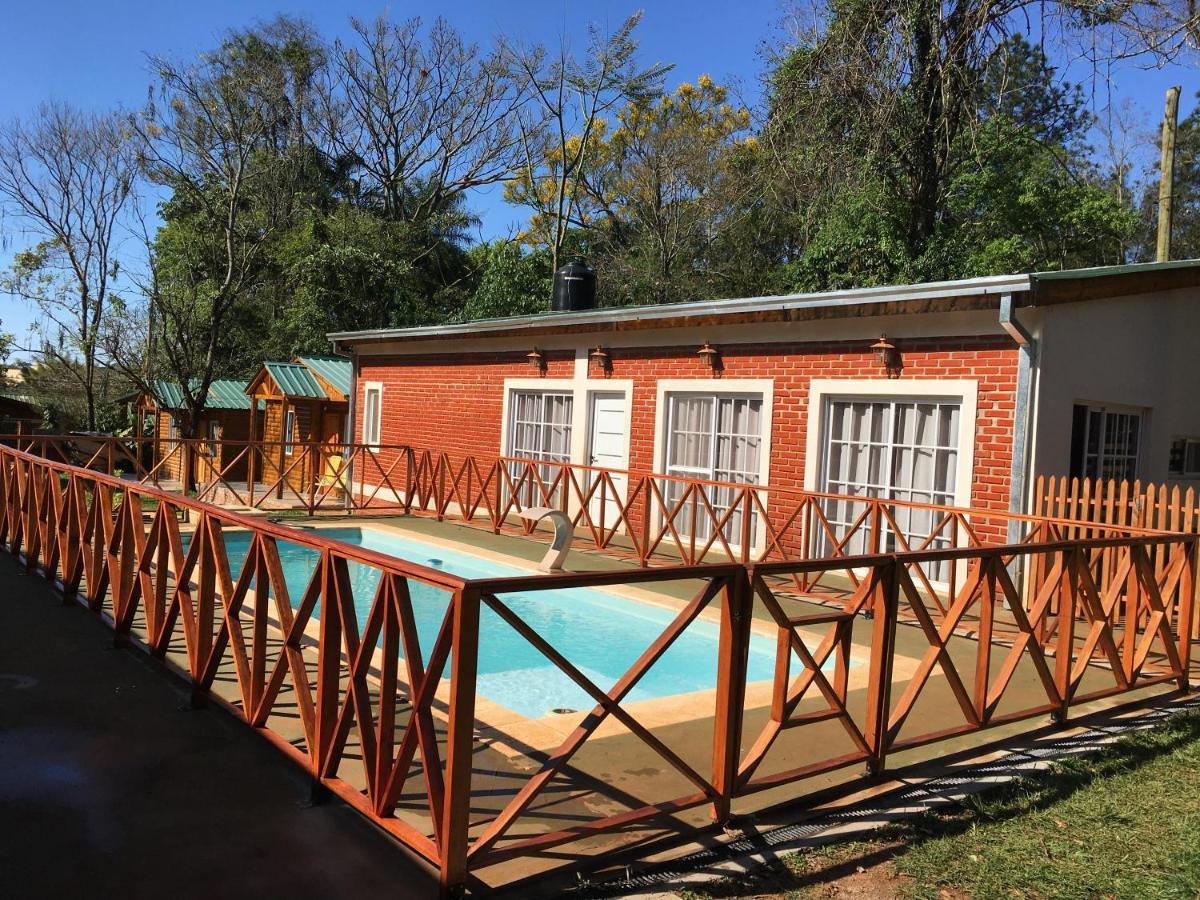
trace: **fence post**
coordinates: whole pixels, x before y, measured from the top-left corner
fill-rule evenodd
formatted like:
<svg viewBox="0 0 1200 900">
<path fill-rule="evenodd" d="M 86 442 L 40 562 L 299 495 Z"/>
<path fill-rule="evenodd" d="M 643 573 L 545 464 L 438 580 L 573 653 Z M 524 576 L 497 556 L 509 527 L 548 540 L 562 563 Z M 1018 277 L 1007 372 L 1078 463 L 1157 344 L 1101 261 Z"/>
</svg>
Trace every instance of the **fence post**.
<svg viewBox="0 0 1200 900">
<path fill-rule="evenodd" d="M 1055 683 L 1060 699 L 1060 706 L 1052 715 L 1052 720 L 1058 724 L 1065 724 L 1069 715 L 1071 684 L 1071 673 L 1075 642 L 1075 623 L 1077 599 L 1077 564 L 1079 551 L 1075 548 L 1063 549 L 1063 566 L 1059 581 L 1058 612 L 1058 626 L 1056 634 L 1055 663 Z"/>
<path fill-rule="evenodd" d="M 714 729 L 713 768 L 713 785 L 718 793 L 712 808 L 713 819 L 723 827 L 730 821 L 732 800 L 737 791 L 737 781 L 740 762 L 750 625 L 752 617 L 753 592 L 751 586 L 752 570 L 740 565 L 734 574 L 727 578 L 721 610 Z"/>
<path fill-rule="evenodd" d="M 261 445 L 257 442 L 251 429 L 250 441 L 247 446 L 247 482 L 248 504 L 252 509 L 254 506 L 254 493 L 256 473 L 255 461 L 256 455 Z"/>
<path fill-rule="evenodd" d="M 1178 650 L 1182 672 L 1178 685 L 1181 691 L 1189 691 L 1191 663 L 1190 659 L 1192 635 L 1195 623 L 1196 595 L 1197 538 L 1191 536 L 1182 548 L 1186 556 L 1186 560 L 1179 586 L 1179 600 L 1177 617 L 1178 639 Z"/>
<path fill-rule="evenodd" d="M 867 761 L 867 775 L 875 777 L 881 776 L 885 769 L 888 744 L 888 723 L 891 707 L 891 693 L 895 638 L 898 614 L 899 579 L 897 561 L 893 556 L 887 562 L 874 564 L 871 576 L 874 582 L 872 603 L 874 607 L 871 642 L 865 732 L 871 753 Z"/>
<path fill-rule="evenodd" d="M 457 592 L 453 600 L 452 652 L 449 715 L 447 730 L 440 869 L 440 885 L 443 896 L 461 896 L 465 889 L 467 874 L 468 829 L 470 820 L 480 602 L 480 593 L 464 587 Z"/>
</svg>

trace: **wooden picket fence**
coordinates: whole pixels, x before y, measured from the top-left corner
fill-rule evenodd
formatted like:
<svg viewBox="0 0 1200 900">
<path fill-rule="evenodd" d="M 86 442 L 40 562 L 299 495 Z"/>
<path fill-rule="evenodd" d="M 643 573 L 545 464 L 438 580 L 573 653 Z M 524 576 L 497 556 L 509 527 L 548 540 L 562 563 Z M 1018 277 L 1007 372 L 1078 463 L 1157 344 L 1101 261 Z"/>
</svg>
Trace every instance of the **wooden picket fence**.
<svg viewBox="0 0 1200 900">
<path fill-rule="evenodd" d="M 1187 533 L 1200 533 L 1200 500 L 1194 487 L 1184 490 L 1178 485 L 1143 483 L 1139 480 L 1132 481 L 1102 480 L 1039 476 L 1036 482 L 1031 515 L 1074 520 L 1080 523 L 1079 528 L 1086 531 L 1086 523 Z"/>
<path fill-rule="evenodd" d="M 1080 540 L 1102 536 L 1107 528 L 1126 528 L 1137 531 L 1200 534 L 1200 497 L 1194 487 L 1135 481 L 1040 476 L 1036 480 L 1031 512 L 1034 517 L 1054 518 L 1058 523 L 1052 532 L 1055 539 Z M 1160 576 L 1168 562 L 1156 548 L 1149 552 L 1151 568 Z M 1114 569 L 1118 561 L 1111 555 L 1100 564 L 1108 570 Z M 1193 638 L 1200 638 L 1200 620 L 1193 624 Z M 1073 520 L 1073 525 L 1061 525 L 1066 520 Z"/>
</svg>

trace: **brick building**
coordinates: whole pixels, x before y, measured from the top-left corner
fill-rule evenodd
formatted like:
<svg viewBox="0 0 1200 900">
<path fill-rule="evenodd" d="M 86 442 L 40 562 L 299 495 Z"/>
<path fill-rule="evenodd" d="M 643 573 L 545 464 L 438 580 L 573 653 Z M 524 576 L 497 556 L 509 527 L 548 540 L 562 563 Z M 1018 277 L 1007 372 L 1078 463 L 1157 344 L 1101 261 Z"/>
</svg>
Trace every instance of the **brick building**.
<svg viewBox="0 0 1200 900">
<path fill-rule="evenodd" d="M 1200 378 L 1191 351 L 1200 321 L 1200 262 L 1190 261 L 784 296 L 566 312 L 441 326 L 331 334 L 336 351 L 352 354 L 351 416 L 357 442 L 400 445 L 489 459 L 507 455 L 629 470 L 1005 511 L 1025 509 L 1033 476 L 1041 473 L 1159 480 L 1200 478 Z M 918 538 L 927 524 L 914 516 L 899 526 Z"/>
</svg>

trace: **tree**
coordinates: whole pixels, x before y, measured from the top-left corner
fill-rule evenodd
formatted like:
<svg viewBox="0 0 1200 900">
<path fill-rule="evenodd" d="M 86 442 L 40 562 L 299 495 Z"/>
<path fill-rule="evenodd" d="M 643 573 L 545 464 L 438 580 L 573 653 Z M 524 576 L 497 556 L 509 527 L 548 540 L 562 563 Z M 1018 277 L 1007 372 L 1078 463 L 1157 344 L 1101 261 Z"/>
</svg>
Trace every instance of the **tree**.
<svg viewBox="0 0 1200 900">
<path fill-rule="evenodd" d="M 301 94 L 295 89 L 312 71 L 304 29 L 282 20 L 269 29 L 230 33 L 219 49 L 188 65 L 156 57 L 156 79 L 150 102 L 140 115 L 131 118 L 142 164 L 151 180 L 171 192 L 160 210 L 164 223 L 153 243 L 151 269 L 155 273 L 146 311 L 157 339 L 156 349 L 163 373 L 182 386 L 188 413 L 182 423 L 186 435 L 193 436 L 212 381 L 237 366 L 240 341 L 254 340 L 244 324 L 254 319 L 253 301 L 265 282 L 266 246 L 288 217 L 272 203 L 251 204 L 252 197 L 292 197 L 278 188 L 305 162 L 303 154 L 280 154 L 280 147 L 304 143 Z"/>
<path fill-rule="evenodd" d="M 463 312 L 465 320 L 536 314 L 548 308 L 552 284 L 552 269 L 548 251 L 539 248 L 524 252 L 517 242 L 500 240 L 474 246 L 469 253 L 471 262 L 478 272 L 475 288 Z"/>
<path fill-rule="evenodd" d="M 137 167 L 123 119 L 115 113 L 89 114 L 62 103 L 46 103 L 28 120 L 14 119 L 0 129 L 0 198 L 36 239 L 36 243 L 15 253 L 13 264 L 0 283 L 7 292 L 36 304 L 42 319 L 35 325 L 36 346 L 31 348 L 73 379 L 84 400 L 83 424 L 90 430 L 96 429 L 100 389 L 97 372 L 101 364 L 99 340 L 120 269 L 118 249 L 123 236 L 122 219 L 134 190 Z"/>
<path fill-rule="evenodd" d="M 787 188 L 796 188 L 804 199 L 795 219 L 807 245 L 825 225 L 825 215 L 871 196 L 882 202 L 872 207 L 872 220 L 903 241 L 905 264 L 900 276 L 938 275 L 932 251 L 946 225 L 954 181 L 972 162 L 970 148 L 987 129 L 993 113 L 1010 117 L 1020 134 L 1032 119 L 1047 125 L 1073 105 L 1068 94 L 1041 86 L 1037 98 L 1027 101 L 1004 84 L 1027 85 L 1029 68 L 1046 67 L 1014 38 L 1034 6 L 1032 0 L 953 0 L 949 2 L 862 0 L 840 0 L 819 7 L 796 43 L 774 66 L 770 77 L 771 113 L 764 136 Z M 1036 5 L 1046 40 L 1069 53 L 1075 36 L 1089 37 L 1109 55 L 1148 51 L 1162 60 L 1186 50 L 1185 36 L 1199 23 L 1195 9 L 1169 0 L 1150 0 L 1117 8 L 1091 0 Z M 1051 128 L 1036 139 L 1051 145 L 1064 144 Z M 979 84 L 991 81 L 986 103 L 981 103 Z M 1006 110 L 1003 105 L 1016 97 L 1016 105 Z M 1071 132 L 1070 121 L 1058 125 Z"/>
<path fill-rule="evenodd" d="M 422 224 L 454 210 L 465 192 L 500 181 L 512 171 L 519 145 L 514 117 L 525 97 L 525 84 L 502 66 L 498 51 L 484 53 L 441 18 L 423 35 L 419 18 L 393 25 L 382 15 L 371 25 L 352 17 L 356 43 L 335 42 L 330 54 L 331 64 L 322 87 L 323 128 L 330 154 L 341 162 L 354 186 L 354 202 L 379 210 L 387 219 Z"/>
<path fill-rule="evenodd" d="M 1083 139 L 1091 123 L 1078 88 L 1062 82 L 1042 51 L 1020 37 L 1007 36 L 1008 20 L 962 0 L 947 13 L 903 6 L 886 14 L 871 0 L 835 6 L 828 27 L 782 60 L 773 76 L 772 117 L 765 130 L 775 177 L 787 185 L 810 183 L 804 208 L 793 215 L 800 250 L 786 265 L 794 287 L 813 289 L 839 285 L 853 272 L 872 281 L 950 278 L 1010 267 L 1041 268 L 1119 261 L 1132 230 L 1128 207 L 1105 184 Z"/>
<path fill-rule="evenodd" d="M 589 26 L 588 50 L 582 59 L 575 58 L 564 38 L 554 55 L 540 45 L 529 48 L 507 40 L 503 42 L 506 65 L 513 78 L 529 85 L 531 104 L 518 110 L 515 118 L 520 138 L 520 166 L 506 184 L 505 197 L 511 202 L 528 207 L 533 211 L 527 240 L 549 250 L 552 268 L 556 271 L 573 228 L 580 225 L 585 181 L 595 166 L 596 141 L 605 126 L 605 117 L 627 103 L 643 103 L 661 91 L 664 77 L 674 67 L 659 63 L 642 69 L 637 62 L 638 41 L 633 37 L 643 13 L 632 14 L 613 35 L 606 35 L 595 25 Z"/>
<path fill-rule="evenodd" d="M 593 170 L 584 173 L 581 223 L 591 229 L 588 238 L 610 284 L 616 284 L 624 302 L 663 302 L 686 299 L 725 280 L 719 267 L 713 267 L 712 248 L 741 216 L 744 186 L 730 175 L 751 119 L 748 110 L 728 103 L 728 91 L 703 74 L 694 84 L 686 82 L 653 100 L 630 103 L 618 113 L 614 128 L 597 131 Z"/>
</svg>

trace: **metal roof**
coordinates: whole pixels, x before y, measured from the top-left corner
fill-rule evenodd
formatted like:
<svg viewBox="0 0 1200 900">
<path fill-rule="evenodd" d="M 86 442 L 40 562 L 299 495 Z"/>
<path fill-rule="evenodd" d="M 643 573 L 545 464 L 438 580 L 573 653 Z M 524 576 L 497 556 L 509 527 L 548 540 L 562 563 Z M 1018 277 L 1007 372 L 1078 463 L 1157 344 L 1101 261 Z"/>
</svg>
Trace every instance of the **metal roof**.
<svg viewBox="0 0 1200 900">
<path fill-rule="evenodd" d="M 843 310 L 843 315 L 865 315 L 875 306 L 882 312 L 893 312 L 895 304 L 916 303 L 916 311 L 928 311 L 927 301 L 964 301 L 976 303 L 1006 294 L 1024 294 L 1031 299 L 1051 300 L 1051 291 L 1038 291 L 1039 282 L 1064 297 L 1059 285 L 1143 275 L 1152 276 L 1183 275 L 1200 270 L 1200 260 L 1179 261 L 1050 272 L 980 277 L 958 280 L 784 295 L 624 307 L 610 307 L 574 312 L 547 312 L 527 316 L 487 319 L 458 323 L 408 328 L 333 332 L 326 335 L 335 344 L 371 341 L 466 337 L 481 334 L 515 334 L 530 331 L 634 327 L 631 323 L 661 323 L 664 328 L 680 323 L 675 320 L 754 314 L 787 313 L 796 318 L 805 317 L 804 310 Z"/>
<path fill-rule="evenodd" d="M 285 396 L 294 397 L 327 399 L 327 394 L 308 367 L 300 362 L 288 362 L 268 361 L 263 364 L 280 389 Z"/>
<path fill-rule="evenodd" d="M 852 306 L 957 297 L 995 295 L 1029 290 L 1031 282 L 1029 275 L 1010 275 L 913 285 L 876 287 L 822 292 L 622 307 L 607 307 L 575 312 L 549 312 L 525 316 L 478 320 L 444 325 L 329 333 L 326 337 L 335 342 L 408 338 L 465 336 L 480 332 L 518 332 L 532 328 L 585 326 L 590 324 L 663 320 L 666 325 L 673 319 L 699 316 L 791 310 L 821 307 Z"/>
<path fill-rule="evenodd" d="M 342 394 L 347 396 L 351 393 L 352 366 L 350 360 L 346 357 L 327 355 L 297 357 L 297 361 L 306 366 Z"/>
<path fill-rule="evenodd" d="M 215 379 L 210 385 L 204 409 L 250 409 L 250 399 L 245 392 L 249 382 L 243 380 L 227 379 Z M 184 392 L 178 383 L 161 380 L 153 382 L 152 390 L 156 403 L 163 409 L 181 409 L 185 408 Z M 189 383 L 193 389 L 198 385 L 198 379 Z"/>
</svg>

